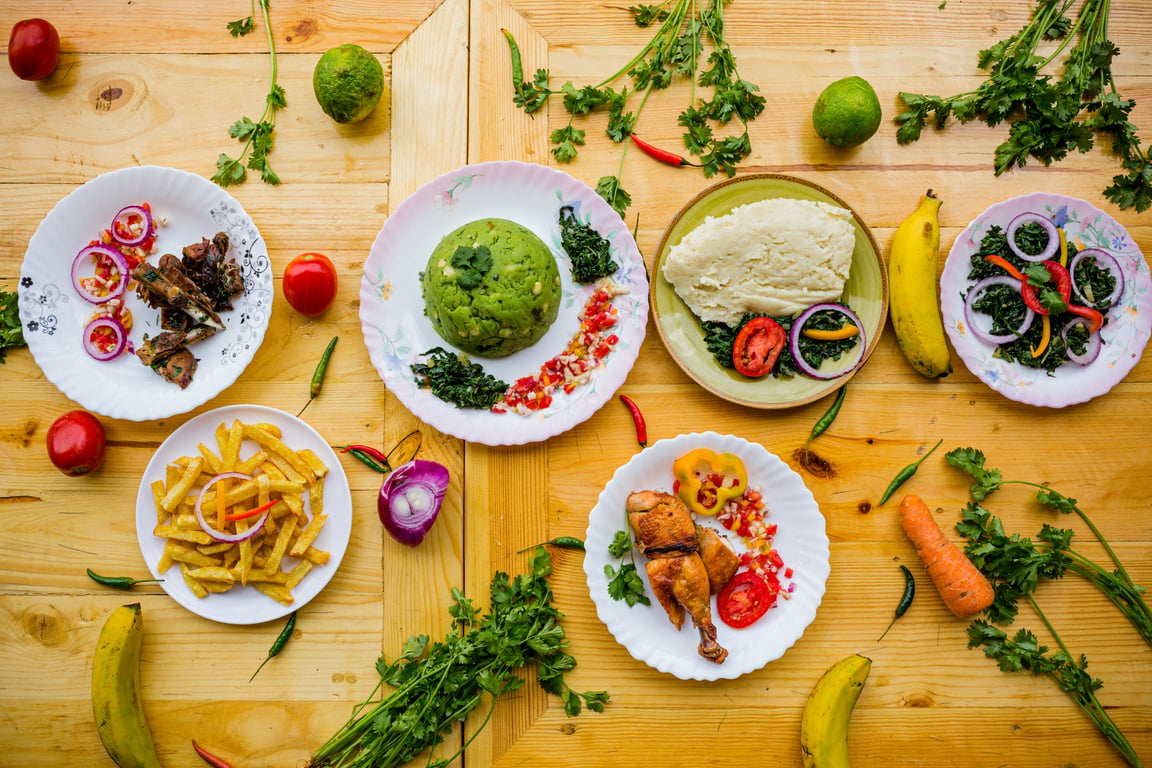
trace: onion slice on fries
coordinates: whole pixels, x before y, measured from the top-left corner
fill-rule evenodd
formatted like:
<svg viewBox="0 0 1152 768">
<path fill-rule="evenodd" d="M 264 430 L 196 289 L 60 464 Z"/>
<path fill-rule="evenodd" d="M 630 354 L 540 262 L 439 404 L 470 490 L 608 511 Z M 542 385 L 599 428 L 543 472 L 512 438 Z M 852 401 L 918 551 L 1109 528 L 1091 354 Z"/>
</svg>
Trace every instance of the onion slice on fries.
<svg viewBox="0 0 1152 768">
<path fill-rule="evenodd" d="M 202 501 L 207 491 L 222 480 L 233 478 L 249 481 L 253 479 L 250 476 L 239 472 L 226 472 L 213 477 L 202 487 L 197 496 L 195 504 L 195 515 L 201 529 L 215 540 L 233 543 L 245 541 L 258 534 L 272 509 L 267 510 L 244 532 L 233 534 L 219 531 L 210 526 L 203 515 L 202 506 Z"/>
</svg>

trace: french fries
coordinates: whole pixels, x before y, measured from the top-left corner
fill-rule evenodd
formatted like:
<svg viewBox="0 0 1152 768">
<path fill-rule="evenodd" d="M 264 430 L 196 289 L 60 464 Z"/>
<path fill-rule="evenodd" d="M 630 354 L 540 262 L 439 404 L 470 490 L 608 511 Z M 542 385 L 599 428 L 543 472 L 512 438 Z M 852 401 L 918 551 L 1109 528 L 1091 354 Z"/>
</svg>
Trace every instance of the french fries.
<svg viewBox="0 0 1152 768">
<path fill-rule="evenodd" d="M 313 568 L 328 562 L 329 553 L 313 546 L 328 517 L 323 508 L 324 479 L 329 469 L 311 449 L 294 450 L 283 440 L 279 427 L 265 423 L 245 424 L 236 419 L 231 425 L 221 424 L 215 431 L 215 448 L 200 441 L 191 454 L 176 459 L 165 468 L 165 479 L 152 482 L 151 489 L 158 513 L 154 534 L 166 540 L 158 570 L 178 567 L 187 586 L 199 598 L 247 586 L 286 606 L 295 602 L 292 592 Z M 205 524 L 215 532 L 239 536 L 263 521 L 259 531 L 241 541 L 222 541 L 203 528 L 195 515 L 198 499 Z M 218 474 L 237 471 L 251 479 L 233 478 L 211 482 Z M 244 441 L 254 442 L 256 449 L 244 456 Z M 264 513 L 245 514 L 267 504 L 272 504 Z"/>
</svg>

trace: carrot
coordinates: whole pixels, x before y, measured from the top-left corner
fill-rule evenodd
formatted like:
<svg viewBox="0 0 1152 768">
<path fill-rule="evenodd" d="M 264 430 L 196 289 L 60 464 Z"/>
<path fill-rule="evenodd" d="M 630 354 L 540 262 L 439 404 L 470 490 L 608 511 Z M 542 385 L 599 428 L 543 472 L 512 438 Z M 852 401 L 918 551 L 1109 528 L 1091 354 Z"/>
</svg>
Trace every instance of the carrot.
<svg viewBox="0 0 1152 768">
<path fill-rule="evenodd" d="M 916 547 L 917 553 L 946 605 L 954 615 L 964 618 L 973 616 L 990 606 L 994 598 L 994 591 L 989 581 L 964 554 L 957 546 L 946 538 L 925 502 L 918 496 L 910 494 L 903 498 L 900 508 L 902 526 L 909 539 Z"/>
</svg>

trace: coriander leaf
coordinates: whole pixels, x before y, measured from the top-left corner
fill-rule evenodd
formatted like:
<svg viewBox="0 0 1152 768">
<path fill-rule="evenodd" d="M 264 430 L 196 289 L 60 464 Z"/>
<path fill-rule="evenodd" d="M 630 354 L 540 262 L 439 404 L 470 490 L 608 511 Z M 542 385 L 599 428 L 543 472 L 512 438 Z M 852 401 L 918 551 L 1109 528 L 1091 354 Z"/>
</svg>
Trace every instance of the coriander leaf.
<svg viewBox="0 0 1152 768">
<path fill-rule="evenodd" d="M 569 125 L 553 131 L 550 136 L 551 142 L 555 145 L 550 151 L 559 163 L 568 163 L 575 159 L 578 153 L 577 145 L 585 145 L 585 131 Z"/>
<path fill-rule="evenodd" d="M 254 30 L 254 18 L 251 16 L 234 21 L 227 23 L 226 28 L 233 37 L 240 37 L 248 34 Z"/>
<path fill-rule="evenodd" d="M 606 201 L 622 217 L 632 201 L 631 195 L 624 190 L 617 176 L 604 176 L 599 179 L 595 189 L 596 193 Z"/>
<path fill-rule="evenodd" d="M 0 364 L 5 363 L 5 349 L 26 345 L 18 309 L 18 296 L 16 292 L 0 290 Z"/>
<path fill-rule="evenodd" d="M 471 291 L 480 286 L 486 274 L 492 269 L 494 262 L 489 248 L 483 245 L 470 246 L 460 245 L 456 249 L 448 262 L 458 271 L 457 284 L 466 291 Z"/>
<path fill-rule="evenodd" d="M 633 543 L 630 536 L 626 530 L 619 530 L 615 532 L 613 540 L 609 546 L 609 552 L 611 556 L 617 559 L 621 559 L 632 550 Z"/>
<path fill-rule="evenodd" d="M 648 4 L 641 4 L 628 7 L 629 12 L 633 15 L 636 26 L 643 28 L 649 27 L 654 23 L 659 23 L 664 21 L 669 17 L 669 13 L 662 5 Z"/>
<path fill-rule="evenodd" d="M 651 605 L 650 600 L 645 593 L 644 585 L 634 564 L 630 563 L 624 563 L 617 569 L 610 564 L 605 564 L 605 574 L 609 577 L 608 592 L 611 598 L 618 601 L 624 601 L 630 608 L 636 604 Z"/>
<path fill-rule="evenodd" d="M 977 449 L 971 448 L 958 448 L 946 453 L 946 460 L 953 466 L 966 472 L 977 481 L 970 488 L 970 492 L 974 500 L 981 501 L 1000 487 L 1003 481 L 1002 475 L 999 470 L 984 468 L 985 458 L 983 453 Z"/>
</svg>

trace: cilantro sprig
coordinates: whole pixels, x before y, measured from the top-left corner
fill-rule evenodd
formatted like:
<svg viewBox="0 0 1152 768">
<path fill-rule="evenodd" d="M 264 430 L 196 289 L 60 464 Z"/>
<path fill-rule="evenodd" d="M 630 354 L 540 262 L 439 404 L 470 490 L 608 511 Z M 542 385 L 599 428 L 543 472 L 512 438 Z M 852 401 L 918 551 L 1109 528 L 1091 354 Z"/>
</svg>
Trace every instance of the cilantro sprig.
<svg viewBox="0 0 1152 768">
<path fill-rule="evenodd" d="M 738 76 L 736 58 L 725 38 L 723 9 L 728 0 L 672 0 L 659 4 L 640 4 L 628 8 L 638 28 L 657 27 L 651 39 L 623 67 L 600 83 L 578 87 L 570 81 L 553 90 L 548 69 L 537 69 L 531 79 L 526 78 L 516 42 L 505 29 L 511 55 L 514 104 L 530 115 L 543 108 L 552 95 L 562 99 L 569 123 L 551 132 L 552 154 L 558 163 L 573 163 L 586 141 L 586 130 L 576 126 L 575 121 L 600 112 L 607 112 L 606 135 L 615 143 L 625 142 L 634 130 L 644 107 L 654 92 L 667 89 L 679 77 L 692 82 L 691 102 L 679 115 L 677 124 L 683 128 L 682 140 L 687 150 L 697 157 L 705 177 L 735 174 L 737 165 L 752 152 L 748 126 L 763 110 L 766 102 L 757 85 Z M 595 191 L 622 215 L 631 203 L 631 195 L 622 187 L 620 179 L 629 146 L 625 144 L 616 175 L 600 177 Z M 617 90 L 611 86 L 625 77 L 628 81 Z M 717 134 L 734 124 L 738 127 L 726 135 Z M 638 99 L 634 109 L 628 107 Z"/>
<path fill-rule="evenodd" d="M 563 615 L 555 608 L 548 577 L 552 572 L 552 560 L 544 547 L 536 547 L 527 572 L 514 577 L 497 571 L 490 582 L 490 607 L 486 615 L 458 589 L 452 589 L 452 630 L 439 642 L 431 642 L 427 634 L 409 637 L 398 658 L 390 662 L 382 656 L 375 665 L 381 679 L 366 700 L 355 708 L 352 717 L 312 755 L 311 766 L 372 766 L 376 768 L 396 768 L 439 743 L 488 698 L 487 712 L 476 732 L 452 756 L 429 760 L 427 765 L 442 768 L 452 763 L 490 720 L 498 699 L 526 684 L 518 670 L 534 665 L 538 684 L 547 692 L 561 698 L 567 716 L 576 717 L 585 709 L 600 713 L 611 699 L 606 691 L 573 691 L 564 676 L 576 666 L 561 622 Z M 393 688 L 389 696 L 377 697 L 385 684 Z"/>
<path fill-rule="evenodd" d="M 243 183 L 246 179 L 248 170 L 258 171 L 262 181 L 272 185 L 278 185 L 282 182 L 272 168 L 268 157 L 273 148 L 273 137 L 277 111 L 287 106 L 285 92 L 278 82 L 278 65 L 274 37 L 272 33 L 269 14 L 269 0 L 252 0 L 252 14 L 247 17 L 228 23 L 226 28 L 233 37 L 244 36 L 254 31 L 255 6 L 258 1 L 262 12 L 270 53 L 271 67 L 270 84 L 263 111 L 259 119 L 255 121 L 246 116 L 230 125 L 228 132 L 231 137 L 244 143 L 236 158 L 222 152 L 216 159 L 216 171 L 211 180 L 221 186 L 226 187 Z"/>
<path fill-rule="evenodd" d="M 617 530 L 608 548 L 609 554 L 620 562 L 617 568 L 610 563 L 605 565 L 604 570 L 609 579 L 608 588 L 609 596 L 614 600 L 624 602 L 630 607 L 640 604 L 650 606 L 651 602 L 646 594 L 644 584 L 637 570 L 631 537 L 626 530 Z M 624 562 L 624 557 L 628 557 L 628 562 Z"/>
<path fill-rule="evenodd" d="M 1025 166 L 1031 157 L 1047 166 L 1075 152 L 1086 153 L 1094 147 L 1097 133 L 1110 139 L 1112 152 L 1119 157 L 1125 173 L 1116 174 L 1102 194 L 1123 209 L 1134 208 L 1140 213 L 1152 206 L 1152 148 L 1142 150 L 1136 127 L 1128 118 L 1136 102 L 1118 93 L 1111 64 L 1120 51 L 1108 38 L 1109 0 L 1083 0 L 1074 22 L 1070 17 L 1074 6 L 1082 0 L 1038 0 L 1028 21 L 1019 32 L 978 53 L 977 64 L 988 76 L 975 90 L 944 97 L 910 92 L 899 93 L 907 109 L 896 117 L 898 143 L 907 144 L 918 140 L 927 124 L 942 130 L 952 117 L 962 123 L 979 120 L 991 127 L 1008 122 L 1008 136 L 994 151 L 994 171 L 997 176 L 1013 168 Z M 1045 68 L 1066 54 L 1059 76 L 1049 75 Z M 1049 55 L 1039 54 L 1040 45 L 1053 40 L 1060 41 Z"/>
<path fill-rule="evenodd" d="M 18 296 L 16 292 L 0 290 L 0 364 L 6 363 L 5 350 L 12 347 L 16 347 L 25 345 L 20 317 L 18 309 Z"/>
</svg>

